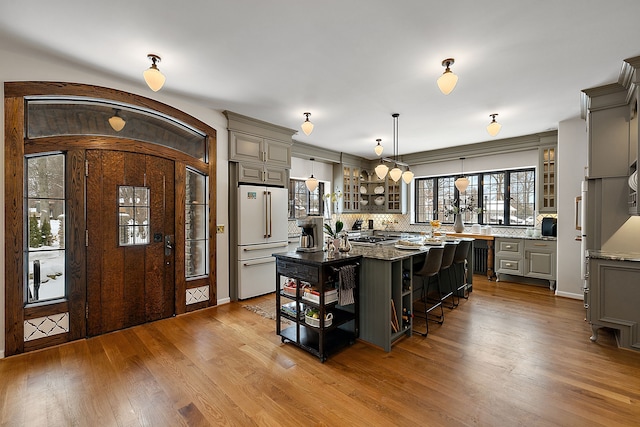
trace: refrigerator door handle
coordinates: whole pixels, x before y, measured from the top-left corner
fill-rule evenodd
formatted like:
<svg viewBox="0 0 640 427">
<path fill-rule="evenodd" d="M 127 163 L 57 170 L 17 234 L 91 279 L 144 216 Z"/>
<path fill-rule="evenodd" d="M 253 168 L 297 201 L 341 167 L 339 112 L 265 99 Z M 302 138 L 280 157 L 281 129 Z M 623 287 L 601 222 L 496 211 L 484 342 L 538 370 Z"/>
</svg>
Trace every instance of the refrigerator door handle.
<svg viewBox="0 0 640 427">
<path fill-rule="evenodd" d="M 275 258 L 271 257 L 268 258 L 243 262 L 243 266 L 251 266 L 264 264 L 275 263 Z"/>
<path fill-rule="evenodd" d="M 266 190 L 263 192 L 264 208 L 264 226 L 263 233 L 264 231 L 263 237 L 266 238 L 268 237 L 268 216 L 269 218 L 268 209 L 268 193 Z"/>
<path fill-rule="evenodd" d="M 272 226 L 272 195 L 271 191 L 267 191 L 267 201 L 268 205 L 267 210 L 268 221 L 267 219 L 268 229 L 267 236 L 265 237 L 271 238 L 273 233 Z"/>
</svg>

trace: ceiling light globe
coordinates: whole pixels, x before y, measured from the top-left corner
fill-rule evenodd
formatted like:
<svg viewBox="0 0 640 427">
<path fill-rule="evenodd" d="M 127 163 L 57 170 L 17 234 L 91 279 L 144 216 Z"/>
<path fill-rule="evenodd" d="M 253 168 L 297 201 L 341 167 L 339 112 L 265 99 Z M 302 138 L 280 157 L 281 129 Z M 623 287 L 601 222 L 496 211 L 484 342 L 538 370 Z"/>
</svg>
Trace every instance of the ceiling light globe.
<svg viewBox="0 0 640 427">
<path fill-rule="evenodd" d="M 465 192 L 469 184 L 469 179 L 466 177 L 461 177 L 455 180 L 455 186 L 458 190 L 458 191 L 462 193 Z"/>
<path fill-rule="evenodd" d="M 389 175 L 394 182 L 396 182 L 401 178 L 402 174 L 402 170 L 396 165 L 395 166 L 390 172 L 389 170 Z"/>
<path fill-rule="evenodd" d="M 402 177 L 403 181 L 407 184 L 410 184 L 414 176 L 414 174 L 412 171 L 408 170 L 404 172 L 403 171 Z"/>
<path fill-rule="evenodd" d="M 496 123 L 495 118 L 487 127 L 486 129 L 490 136 L 496 136 L 500 131 L 502 126 L 497 121 Z"/>
<path fill-rule="evenodd" d="M 456 85 L 459 77 L 449 70 L 444 72 L 437 80 L 437 84 L 441 92 L 446 95 L 450 94 L 454 89 Z"/>
<path fill-rule="evenodd" d="M 307 188 L 310 192 L 314 192 L 318 187 L 318 181 L 312 174 L 305 182 L 305 184 Z"/>
<path fill-rule="evenodd" d="M 382 153 L 384 149 L 384 147 L 380 144 L 379 140 L 378 143 L 375 147 L 374 150 L 377 156 L 380 156 Z"/>
<path fill-rule="evenodd" d="M 308 117 L 307 119 L 301 126 L 303 132 L 308 136 L 312 133 L 314 127 L 313 123 L 308 120 Z"/>
<path fill-rule="evenodd" d="M 109 125 L 117 132 L 121 131 L 125 126 L 126 124 L 125 120 L 120 117 L 121 116 L 115 115 L 108 119 Z"/>
<path fill-rule="evenodd" d="M 160 90 L 163 86 L 165 82 L 166 78 L 158 69 L 154 63 L 151 67 L 143 72 L 143 76 L 147 84 L 152 91 L 156 92 Z"/>
<path fill-rule="evenodd" d="M 376 174 L 379 179 L 384 179 L 386 175 L 389 170 L 388 165 L 387 167 L 384 163 L 380 163 L 377 167 L 376 165 L 375 172 Z"/>
</svg>

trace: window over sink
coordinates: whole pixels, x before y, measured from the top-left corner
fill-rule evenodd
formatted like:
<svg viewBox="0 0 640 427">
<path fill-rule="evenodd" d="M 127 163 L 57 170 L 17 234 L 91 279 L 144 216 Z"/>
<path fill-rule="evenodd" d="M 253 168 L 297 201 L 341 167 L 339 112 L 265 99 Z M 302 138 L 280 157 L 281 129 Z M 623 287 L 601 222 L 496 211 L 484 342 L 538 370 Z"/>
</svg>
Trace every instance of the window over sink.
<svg viewBox="0 0 640 427">
<path fill-rule="evenodd" d="M 289 204 L 288 215 L 289 219 L 295 219 L 312 215 L 324 215 L 325 207 L 325 202 L 323 197 L 325 184 L 320 181 L 318 186 L 313 192 L 309 192 L 304 180 L 294 179 L 290 179 L 289 184 L 288 198 Z"/>
</svg>

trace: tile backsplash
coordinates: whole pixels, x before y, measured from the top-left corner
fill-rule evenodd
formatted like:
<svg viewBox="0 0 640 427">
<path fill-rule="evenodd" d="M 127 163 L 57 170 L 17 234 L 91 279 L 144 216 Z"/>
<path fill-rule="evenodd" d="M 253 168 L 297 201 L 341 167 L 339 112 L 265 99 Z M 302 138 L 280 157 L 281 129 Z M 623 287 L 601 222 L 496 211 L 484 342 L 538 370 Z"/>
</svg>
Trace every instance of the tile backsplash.
<svg viewBox="0 0 640 427">
<path fill-rule="evenodd" d="M 345 230 L 350 230 L 356 219 L 363 219 L 363 229 L 367 229 L 368 220 L 374 220 L 374 230 L 382 230 L 412 232 L 418 233 L 422 231 L 430 231 L 430 226 L 423 224 L 410 224 L 410 215 L 394 214 L 341 214 L 339 215 L 334 215 L 331 222 L 335 222 L 338 218 L 343 221 Z M 492 229 L 492 234 L 497 235 L 519 237 L 525 237 L 527 226 L 517 226 L 503 227 L 495 225 L 491 225 Z M 542 218 L 547 217 L 557 217 L 557 214 L 545 214 L 536 216 L 536 229 L 541 227 Z M 299 234 L 299 229 L 294 219 L 289 224 L 288 230 L 290 234 Z M 442 232 L 453 232 L 453 224 L 443 224 L 441 228 Z M 465 224 L 465 228 L 464 232 L 471 233 L 471 228 L 472 224 Z"/>
</svg>

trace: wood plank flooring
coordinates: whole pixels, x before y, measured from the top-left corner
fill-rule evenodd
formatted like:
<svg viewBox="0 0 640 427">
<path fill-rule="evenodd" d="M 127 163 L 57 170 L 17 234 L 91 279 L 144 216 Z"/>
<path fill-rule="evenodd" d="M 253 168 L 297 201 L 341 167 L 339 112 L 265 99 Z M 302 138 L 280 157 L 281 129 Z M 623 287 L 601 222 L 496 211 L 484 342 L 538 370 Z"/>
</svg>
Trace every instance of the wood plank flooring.
<svg viewBox="0 0 640 427">
<path fill-rule="evenodd" d="M 398 342 L 389 353 L 359 341 L 322 364 L 313 356 L 289 344 L 282 344 L 276 335 L 274 322 L 244 309 L 240 303 L 233 303 L 43 350 L 0 360 L 0 425 L 5 426 L 252 426 L 346 425 L 353 426 L 633 426 L 640 422 L 640 352 L 617 349 L 612 333 L 604 331 L 596 344 L 589 341 L 590 331 L 581 302 L 552 296 L 548 288 L 502 282 L 494 283 L 476 275 L 473 294 L 455 310 L 447 310 L 444 325 L 431 324 L 429 337 L 414 336 Z"/>
</svg>

